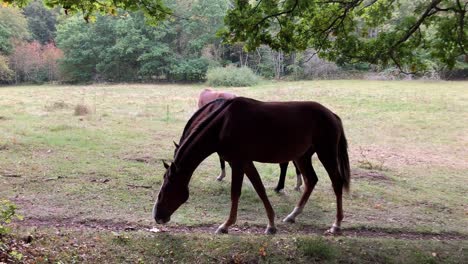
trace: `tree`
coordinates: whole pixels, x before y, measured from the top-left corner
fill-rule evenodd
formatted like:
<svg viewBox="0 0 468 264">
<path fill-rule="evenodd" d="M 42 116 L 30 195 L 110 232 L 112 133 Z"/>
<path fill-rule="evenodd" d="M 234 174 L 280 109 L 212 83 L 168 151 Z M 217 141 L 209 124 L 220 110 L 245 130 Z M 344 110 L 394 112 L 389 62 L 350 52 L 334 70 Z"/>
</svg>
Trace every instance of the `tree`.
<svg viewBox="0 0 468 264">
<path fill-rule="evenodd" d="M 22 10 L 28 22 L 28 26 L 32 36 L 32 38 L 38 41 L 42 44 L 53 42 L 55 37 L 56 31 L 57 16 L 58 10 L 51 10 L 46 8 L 43 4 L 42 0 L 34 0 L 27 6 Z"/>
<path fill-rule="evenodd" d="M 468 2 L 459 0 L 433 0 L 429 1 L 419 0 L 411 1 L 391 0 L 275 0 L 236 0 L 233 8 L 228 11 L 225 20 L 226 27 L 222 33 L 223 37 L 232 43 L 240 41 L 245 42 L 247 49 L 253 49 L 264 43 L 275 49 L 288 52 L 315 48 L 320 56 L 339 63 L 364 62 L 386 66 L 393 64 L 401 69 L 406 68 L 412 71 L 426 68 L 425 59 L 436 61 L 451 68 L 459 56 L 466 55 L 467 37 L 466 28 L 468 22 L 465 18 Z M 405 15 L 401 16 L 402 11 Z"/>
<path fill-rule="evenodd" d="M 28 39 L 30 35 L 27 26 L 27 21 L 19 9 L 15 8 L 10 8 L 0 7 L 0 53 L 7 54 L 11 52 L 12 47 L 11 40 L 14 39 L 23 40 Z"/>
<path fill-rule="evenodd" d="M 58 26 L 56 41 L 58 46 L 64 53 L 64 57 L 61 64 L 61 68 L 62 76 L 65 81 L 76 82 L 90 81 L 95 74 L 95 67 L 99 59 L 96 55 L 95 51 L 100 51 L 97 49 L 102 48 L 94 46 L 94 40 L 90 29 L 92 25 L 86 23 L 84 20 L 77 17 L 71 17 L 64 23 Z"/>
<path fill-rule="evenodd" d="M 163 2 L 163 0 L 141 0 L 137 1 L 119 0 L 44 0 L 45 5 L 49 7 L 62 7 L 66 14 L 81 13 L 86 21 L 94 21 L 96 18 L 96 13 L 116 15 L 119 9 L 130 11 L 141 11 L 148 17 L 148 21 L 155 23 L 165 19 L 173 13 Z M 15 5 L 23 8 L 29 4 L 30 0 L 0 0 L 0 3 L 7 5 Z"/>
<path fill-rule="evenodd" d="M 226 28 L 220 33 L 229 43 L 244 42 L 247 49 L 253 50 L 263 44 L 284 52 L 302 51 L 313 47 L 321 57 L 343 64 L 357 62 L 365 62 L 382 66 L 393 65 L 411 71 L 425 69 L 429 60 L 452 68 L 460 56 L 468 57 L 466 50 L 467 40 L 467 22 L 466 15 L 468 2 L 460 0 L 298 0 L 234 0 L 233 6 L 227 13 L 225 20 Z M 44 0 L 49 7 L 62 6 L 66 12 L 81 12 L 86 21 L 95 19 L 95 13 L 116 15 L 118 9 L 133 11 L 140 10 L 144 12 L 153 24 L 170 16 L 177 18 L 185 18 L 173 13 L 174 8 L 167 7 L 163 0 L 142 0 L 138 1 L 116 0 Z M 15 4 L 24 7 L 29 0 L 0 0 L 3 4 Z M 399 14 L 405 12 L 405 17 Z"/>
<path fill-rule="evenodd" d="M 172 7 L 178 11 L 183 16 L 159 23 L 157 26 L 149 26 L 142 12 L 119 13 L 115 16 L 97 16 L 95 23 L 87 23 L 79 17 L 72 17 L 60 25 L 57 32 L 57 44 L 63 50 L 65 55 L 62 61 L 62 69 L 68 81 L 75 82 L 90 81 L 94 79 L 105 81 L 144 81 L 158 79 L 162 79 L 174 81 L 196 81 L 203 80 L 209 64 L 209 58 L 205 57 L 203 52 L 206 47 L 215 45 L 221 41 L 216 36 L 217 31 L 222 25 L 224 15 L 228 7 L 228 0 L 181 0 L 172 3 Z"/>
<path fill-rule="evenodd" d="M 5 57 L 1 55 L 0 56 L 0 83 L 7 83 L 11 81 L 13 77 L 14 73 L 13 72 L 9 67 L 8 64 L 8 59 Z"/>
<path fill-rule="evenodd" d="M 57 65 L 58 61 L 62 56 L 62 52 L 52 44 L 42 45 L 36 41 L 31 42 L 15 42 L 15 48 L 9 57 L 10 67 L 15 72 L 15 82 L 34 82 L 39 83 L 49 81 L 58 80 L 58 76 Z"/>
</svg>

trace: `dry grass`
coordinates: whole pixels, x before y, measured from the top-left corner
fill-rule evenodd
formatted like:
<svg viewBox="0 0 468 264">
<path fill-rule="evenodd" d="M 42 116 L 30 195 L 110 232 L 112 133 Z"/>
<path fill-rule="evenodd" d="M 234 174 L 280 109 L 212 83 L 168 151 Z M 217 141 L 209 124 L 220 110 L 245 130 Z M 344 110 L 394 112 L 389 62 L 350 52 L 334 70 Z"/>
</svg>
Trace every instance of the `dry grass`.
<svg viewBox="0 0 468 264">
<path fill-rule="evenodd" d="M 93 86 L 9 87 L 0 89 L 0 113 L 7 118 L 0 121 L 0 146 L 7 146 L 0 150 L 0 168 L 23 177 L 0 177 L 0 196 L 15 200 L 25 217 L 37 219 L 110 220 L 120 223 L 152 225 L 151 209 L 165 171 L 158 160 L 173 158 L 173 140 L 177 141 L 186 122 L 196 109 L 197 96 L 203 85 L 95 85 Z M 223 90 L 262 100 L 310 100 L 319 101 L 342 117 L 349 143 L 351 164 L 355 173 L 350 194 L 344 198 L 345 213 L 344 232 L 348 228 L 390 229 L 398 232 L 433 233 L 468 232 L 461 227 L 466 225 L 466 209 L 468 188 L 466 184 L 468 160 L 468 125 L 468 95 L 466 82 L 313 81 L 268 83 L 248 88 L 227 88 Z M 218 159 L 214 156 L 205 160 L 195 172 L 190 185 L 190 200 L 175 213 L 168 228 L 204 225 L 214 226 L 224 221 L 229 211 L 230 195 L 230 179 L 218 183 L 215 179 L 219 172 Z M 156 247 L 158 253 L 165 254 L 165 245 L 177 242 L 176 247 L 182 247 L 183 239 L 197 252 L 207 252 L 227 261 L 239 251 L 227 247 L 245 243 L 257 246 L 254 236 L 220 239 L 214 245 L 223 249 L 215 250 L 195 239 L 198 235 L 171 236 L 154 238 L 143 234 L 134 234 L 117 251 L 114 243 L 103 243 L 99 246 L 102 251 L 109 249 L 123 259 L 112 259 L 118 262 L 127 260 L 126 251 L 141 245 L 150 259 L 151 248 Z M 334 216 L 334 196 L 328 177 L 317 159 L 313 159 L 319 180 L 309 202 L 295 227 L 299 235 L 304 226 L 323 230 L 332 223 Z M 279 173 L 278 165 L 256 164 L 279 220 L 289 213 L 299 198 L 299 194 L 292 190 L 296 180 L 292 169 L 288 174 L 284 195 L 277 195 L 273 192 Z M 239 222 L 262 227 L 267 222 L 262 205 L 250 183 L 246 179 L 240 203 Z M 294 247 L 294 234 L 284 234 L 277 237 L 279 248 Z M 70 113 L 72 106 L 81 105 L 87 106 L 87 117 L 73 117 Z M 68 107 L 45 112 L 44 105 L 52 105 L 56 102 L 62 102 Z M 399 254 L 391 254 L 392 242 L 386 239 L 381 246 L 392 257 Z M 458 244 L 450 244 L 446 250 L 460 256 Z M 250 248 L 246 248 L 247 258 L 257 260 L 258 247 L 253 254 Z M 423 247 L 425 256 L 431 256 L 431 246 Z M 360 168 L 359 161 L 367 161 L 371 164 L 364 169 Z M 367 252 L 378 249 L 364 246 L 357 251 Z M 340 242 L 334 242 L 338 248 L 346 247 Z M 187 255 L 178 261 L 190 259 L 194 255 Z M 157 247 L 154 242 L 160 238 L 163 242 Z M 375 245 L 364 239 L 363 245 Z M 165 255 L 167 259 L 174 260 L 175 256 Z M 152 186 L 152 189 L 131 186 Z M 295 248 L 291 255 L 298 257 Z M 282 261 L 293 261 L 279 257 Z M 284 226 L 279 224 L 280 233 Z M 446 246 L 439 244 L 433 248 Z"/>
</svg>

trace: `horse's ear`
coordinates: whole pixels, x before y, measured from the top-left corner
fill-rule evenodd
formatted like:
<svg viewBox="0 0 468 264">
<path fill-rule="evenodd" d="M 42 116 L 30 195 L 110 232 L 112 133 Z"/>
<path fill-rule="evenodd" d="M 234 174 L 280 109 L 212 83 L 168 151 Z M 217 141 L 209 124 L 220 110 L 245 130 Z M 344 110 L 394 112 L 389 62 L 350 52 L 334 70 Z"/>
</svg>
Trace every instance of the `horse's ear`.
<svg viewBox="0 0 468 264">
<path fill-rule="evenodd" d="M 173 141 L 175 148 L 178 149 L 179 147 L 179 145 L 174 141 Z"/>
<path fill-rule="evenodd" d="M 166 169 L 167 169 L 171 166 L 168 164 L 163 160 L 164 161 L 162 161 L 165 168 Z"/>
</svg>

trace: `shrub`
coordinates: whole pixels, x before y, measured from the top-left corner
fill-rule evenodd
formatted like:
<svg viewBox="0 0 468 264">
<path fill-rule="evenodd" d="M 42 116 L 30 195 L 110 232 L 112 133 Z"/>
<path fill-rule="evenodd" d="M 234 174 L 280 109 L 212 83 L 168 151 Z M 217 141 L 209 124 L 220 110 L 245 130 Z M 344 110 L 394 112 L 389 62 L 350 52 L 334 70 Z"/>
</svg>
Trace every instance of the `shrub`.
<svg viewBox="0 0 468 264">
<path fill-rule="evenodd" d="M 14 72 L 9 68 L 8 63 L 8 59 L 0 54 L 0 83 L 7 83 L 13 80 Z"/>
<path fill-rule="evenodd" d="M 62 51 L 54 46 L 53 44 L 42 45 L 38 42 L 35 41 L 30 43 L 24 42 L 19 42 L 15 43 L 15 49 L 9 57 L 10 62 L 9 63 L 11 68 L 15 73 L 15 80 L 20 81 L 38 83 L 57 80 L 59 79 L 58 68 L 58 62 L 63 56 Z"/>
<path fill-rule="evenodd" d="M 254 85 L 258 83 L 260 79 L 257 75 L 255 75 L 251 69 L 247 67 L 243 67 L 239 68 L 232 66 L 227 67 L 223 68 L 220 67 L 209 69 L 207 73 L 207 84 L 211 86 L 232 86 L 239 87 L 250 86 Z"/>
<path fill-rule="evenodd" d="M 74 115 L 77 116 L 83 116 L 87 115 L 91 113 L 91 109 L 86 105 L 82 104 L 77 104 L 74 109 Z"/>
<path fill-rule="evenodd" d="M 0 237 L 7 235 L 10 231 L 8 227 L 5 225 L 11 223 L 12 220 L 16 218 L 17 219 L 22 220 L 22 216 L 17 214 L 16 212 L 17 206 L 12 203 L 8 200 L 0 200 Z"/>
</svg>

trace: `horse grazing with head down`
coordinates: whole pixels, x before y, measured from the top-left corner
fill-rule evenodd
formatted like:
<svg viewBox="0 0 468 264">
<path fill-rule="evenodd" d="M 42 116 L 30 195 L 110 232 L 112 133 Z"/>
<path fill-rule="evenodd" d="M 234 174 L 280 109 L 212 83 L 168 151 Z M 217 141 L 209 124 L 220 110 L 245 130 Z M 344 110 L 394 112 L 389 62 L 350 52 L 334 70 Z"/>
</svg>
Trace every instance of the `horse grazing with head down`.
<svg viewBox="0 0 468 264">
<path fill-rule="evenodd" d="M 311 162 L 312 155 L 317 153 L 319 159 L 325 168 L 331 180 L 336 197 L 336 219 L 328 233 L 339 233 L 343 217 L 342 198 L 342 190 L 349 190 L 350 178 L 350 169 L 347 148 L 347 143 L 340 118 L 328 109 L 316 102 L 263 102 L 246 98 L 239 97 L 226 101 L 213 111 L 183 140 L 172 164 L 165 164 L 166 170 L 163 183 L 153 209 L 153 216 L 156 222 L 162 224 L 170 221 L 171 216 L 189 197 L 189 182 L 194 171 L 203 160 L 214 152 L 218 152 L 222 158 L 230 163 L 232 170 L 231 195 L 231 209 L 228 219 L 217 229 L 216 233 L 227 233 L 229 227 L 236 222 L 238 205 L 244 174 L 249 178 L 254 188 L 264 204 L 269 221 L 265 233 L 270 234 L 277 233 L 274 221 L 275 214 L 266 194 L 262 181 L 252 161 L 271 163 L 280 163 L 294 160 L 304 178 L 305 186 L 302 196 L 294 210 L 282 221 L 293 222 L 302 211 L 318 180 Z"/>
<path fill-rule="evenodd" d="M 214 91 L 208 88 L 206 88 L 200 93 L 198 101 L 199 113 L 193 115 L 185 127 L 182 135 L 178 144 L 174 142 L 176 149 L 174 155 L 177 151 L 181 142 L 185 139 L 192 130 L 195 127 L 210 113 L 220 104 L 225 103 L 221 100 L 231 99 L 237 97 L 235 94 L 226 92 L 218 91 Z M 277 185 L 274 190 L 279 193 L 283 188 L 284 190 L 285 179 L 289 162 L 280 163 L 280 177 Z M 220 182 L 226 175 L 225 168 L 225 161 L 219 156 L 221 171 L 217 178 Z M 295 190 L 299 191 L 302 184 L 302 177 L 298 168 L 295 165 L 296 171 L 296 183 Z M 209 104 L 206 108 L 205 106 Z"/>
</svg>

